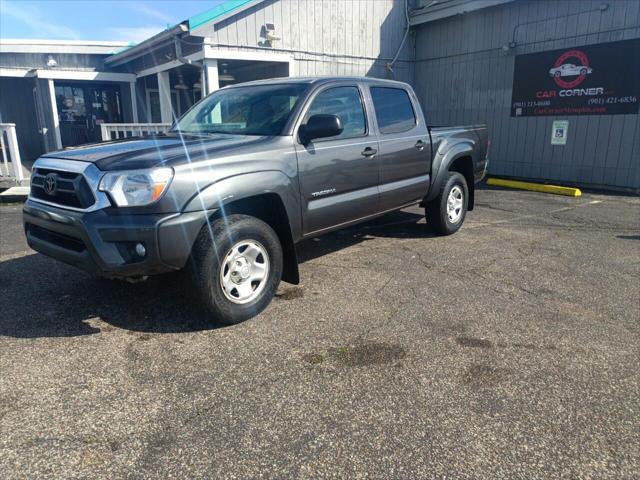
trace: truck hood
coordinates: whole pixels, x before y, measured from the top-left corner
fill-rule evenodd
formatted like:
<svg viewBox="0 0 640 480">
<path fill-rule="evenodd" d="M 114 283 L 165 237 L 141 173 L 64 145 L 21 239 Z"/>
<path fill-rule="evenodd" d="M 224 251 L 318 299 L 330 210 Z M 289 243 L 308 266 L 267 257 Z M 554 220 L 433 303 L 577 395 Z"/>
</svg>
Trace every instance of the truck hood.
<svg viewBox="0 0 640 480">
<path fill-rule="evenodd" d="M 162 165 L 170 166 L 183 163 L 187 161 L 197 161 L 233 153 L 242 148 L 255 148 L 260 144 L 268 141 L 273 137 L 222 134 L 199 136 L 170 134 L 152 137 L 129 138 L 100 144 L 94 144 L 66 150 L 48 153 L 45 157 L 94 163 L 100 170 L 127 170 L 152 167 Z"/>
</svg>

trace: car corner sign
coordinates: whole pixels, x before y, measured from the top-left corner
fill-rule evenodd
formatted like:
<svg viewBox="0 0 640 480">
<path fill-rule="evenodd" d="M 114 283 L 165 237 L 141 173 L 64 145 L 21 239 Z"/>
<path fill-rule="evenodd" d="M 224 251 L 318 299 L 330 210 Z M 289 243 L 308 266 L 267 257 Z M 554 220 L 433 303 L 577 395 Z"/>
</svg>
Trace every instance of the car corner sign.
<svg viewBox="0 0 640 480">
<path fill-rule="evenodd" d="M 637 113 L 640 105 L 640 39 L 626 40 L 516 56 L 515 60 L 511 110 L 511 116 L 594 115 L 627 114 Z"/>
</svg>

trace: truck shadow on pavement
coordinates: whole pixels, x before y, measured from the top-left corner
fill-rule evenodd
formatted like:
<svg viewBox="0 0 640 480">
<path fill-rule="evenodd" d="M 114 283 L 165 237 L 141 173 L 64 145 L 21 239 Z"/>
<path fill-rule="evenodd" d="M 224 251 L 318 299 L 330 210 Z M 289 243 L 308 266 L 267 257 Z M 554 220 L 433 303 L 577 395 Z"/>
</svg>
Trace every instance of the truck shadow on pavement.
<svg viewBox="0 0 640 480">
<path fill-rule="evenodd" d="M 367 222 L 333 232 L 320 237 L 303 241 L 297 246 L 298 260 L 303 263 L 348 247 L 377 238 L 431 238 L 437 236 L 428 229 L 424 221 L 424 216 L 419 214 L 405 211 L 396 211 Z"/>
<path fill-rule="evenodd" d="M 180 272 L 152 278 L 145 282 L 134 284 L 97 278 L 39 254 L 35 254 L 0 263 L 0 282 L 4 296 L 2 312 L 0 316 L 0 335 L 21 338 L 56 337 L 69 337 L 93 334 L 118 328 L 139 332 L 160 333 L 188 332 L 216 328 L 221 326 L 208 320 L 205 312 L 198 308 L 190 293 L 187 275 Z"/>
<path fill-rule="evenodd" d="M 154 333 L 169 333 L 190 332 L 215 329 L 223 326 L 214 320 L 200 307 L 190 284 L 190 278 L 185 271 L 150 278 L 145 282 L 134 284 L 97 278 L 39 254 L 33 254 L 0 262 L 0 283 L 2 296 L 0 312 L 0 335 L 18 338 L 67 337 L 90 335 L 116 328 L 137 332 Z M 404 238 L 428 238 L 432 236 L 424 223 L 417 223 L 425 217 L 402 210 L 363 224 L 328 234 L 318 239 L 305 240 L 299 246 L 299 259 L 301 263 L 377 237 Z"/>
</svg>

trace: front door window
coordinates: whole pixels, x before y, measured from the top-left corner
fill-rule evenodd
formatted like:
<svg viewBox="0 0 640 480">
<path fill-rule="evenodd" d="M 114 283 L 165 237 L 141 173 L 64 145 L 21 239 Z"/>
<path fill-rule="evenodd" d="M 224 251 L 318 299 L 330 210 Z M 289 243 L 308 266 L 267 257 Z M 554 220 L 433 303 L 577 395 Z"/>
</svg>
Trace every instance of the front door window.
<svg viewBox="0 0 640 480">
<path fill-rule="evenodd" d="M 334 139 L 341 138 L 351 138 L 365 135 L 366 131 L 366 123 L 364 109 L 359 91 L 357 87 L 346 86 L 330 88 L 322 92 L 314 99 L 313 103 L 305 116 L 304 123 L 312 116 L 318 114 L 330 114 L 338 116 L 342 122 L 343 130 L 341 134 L 330 138 Z"/>
</svg>

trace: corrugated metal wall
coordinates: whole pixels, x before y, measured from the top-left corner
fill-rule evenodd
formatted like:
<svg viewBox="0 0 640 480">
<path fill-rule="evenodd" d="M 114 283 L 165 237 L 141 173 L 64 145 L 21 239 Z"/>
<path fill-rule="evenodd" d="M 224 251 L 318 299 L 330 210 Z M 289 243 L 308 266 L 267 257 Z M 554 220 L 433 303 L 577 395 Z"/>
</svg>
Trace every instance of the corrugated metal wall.
<svg viewBox="0 0 640 480">
<path fill-rule="evenodd" d="M 517 0 L 508 4 L 452 17 L 416 27 L 416 65 L 414 85 L 431 124 L 454 124 L 487 123 L 492 141 L 490 174 L 608 187 L 640 189 L 640 115 L 574 116 L 534 118 L 511 118 L 510 113 L 511 94 L 515 55 L 640 37 L 640 0 Z M 554 119 L 569 119 L 569 139 L 566 146 L 550 145 L 551 126 Z M 517 46 L 505 52 L 502 48 L 513 40 L 514 28 Z M 608 9 L 600 10 L 602 4 L 608 4 Z"/>
<path fill-rule="evenodd" d="M 228 46 L 232 49 L 270 51 L 277 53 L 293 53 L 296 60 L 296 76 L 339 75 L 366 75 L 387 78 L 394 78 L 384 65 L 392 58 L 401 42 L 406 24 L 404 0 L 268 0 L 217 24 L 215 30 L 198 34 L 209 37 L 211 43 L 220 47 Z M 413 79 L 413 37 L 409 36 L 394 70 L 396 79 L 408 81 Z M 273 23 L 281 40 L 266 47 L 260 35 L 265 23 Z"/>
</svg>

